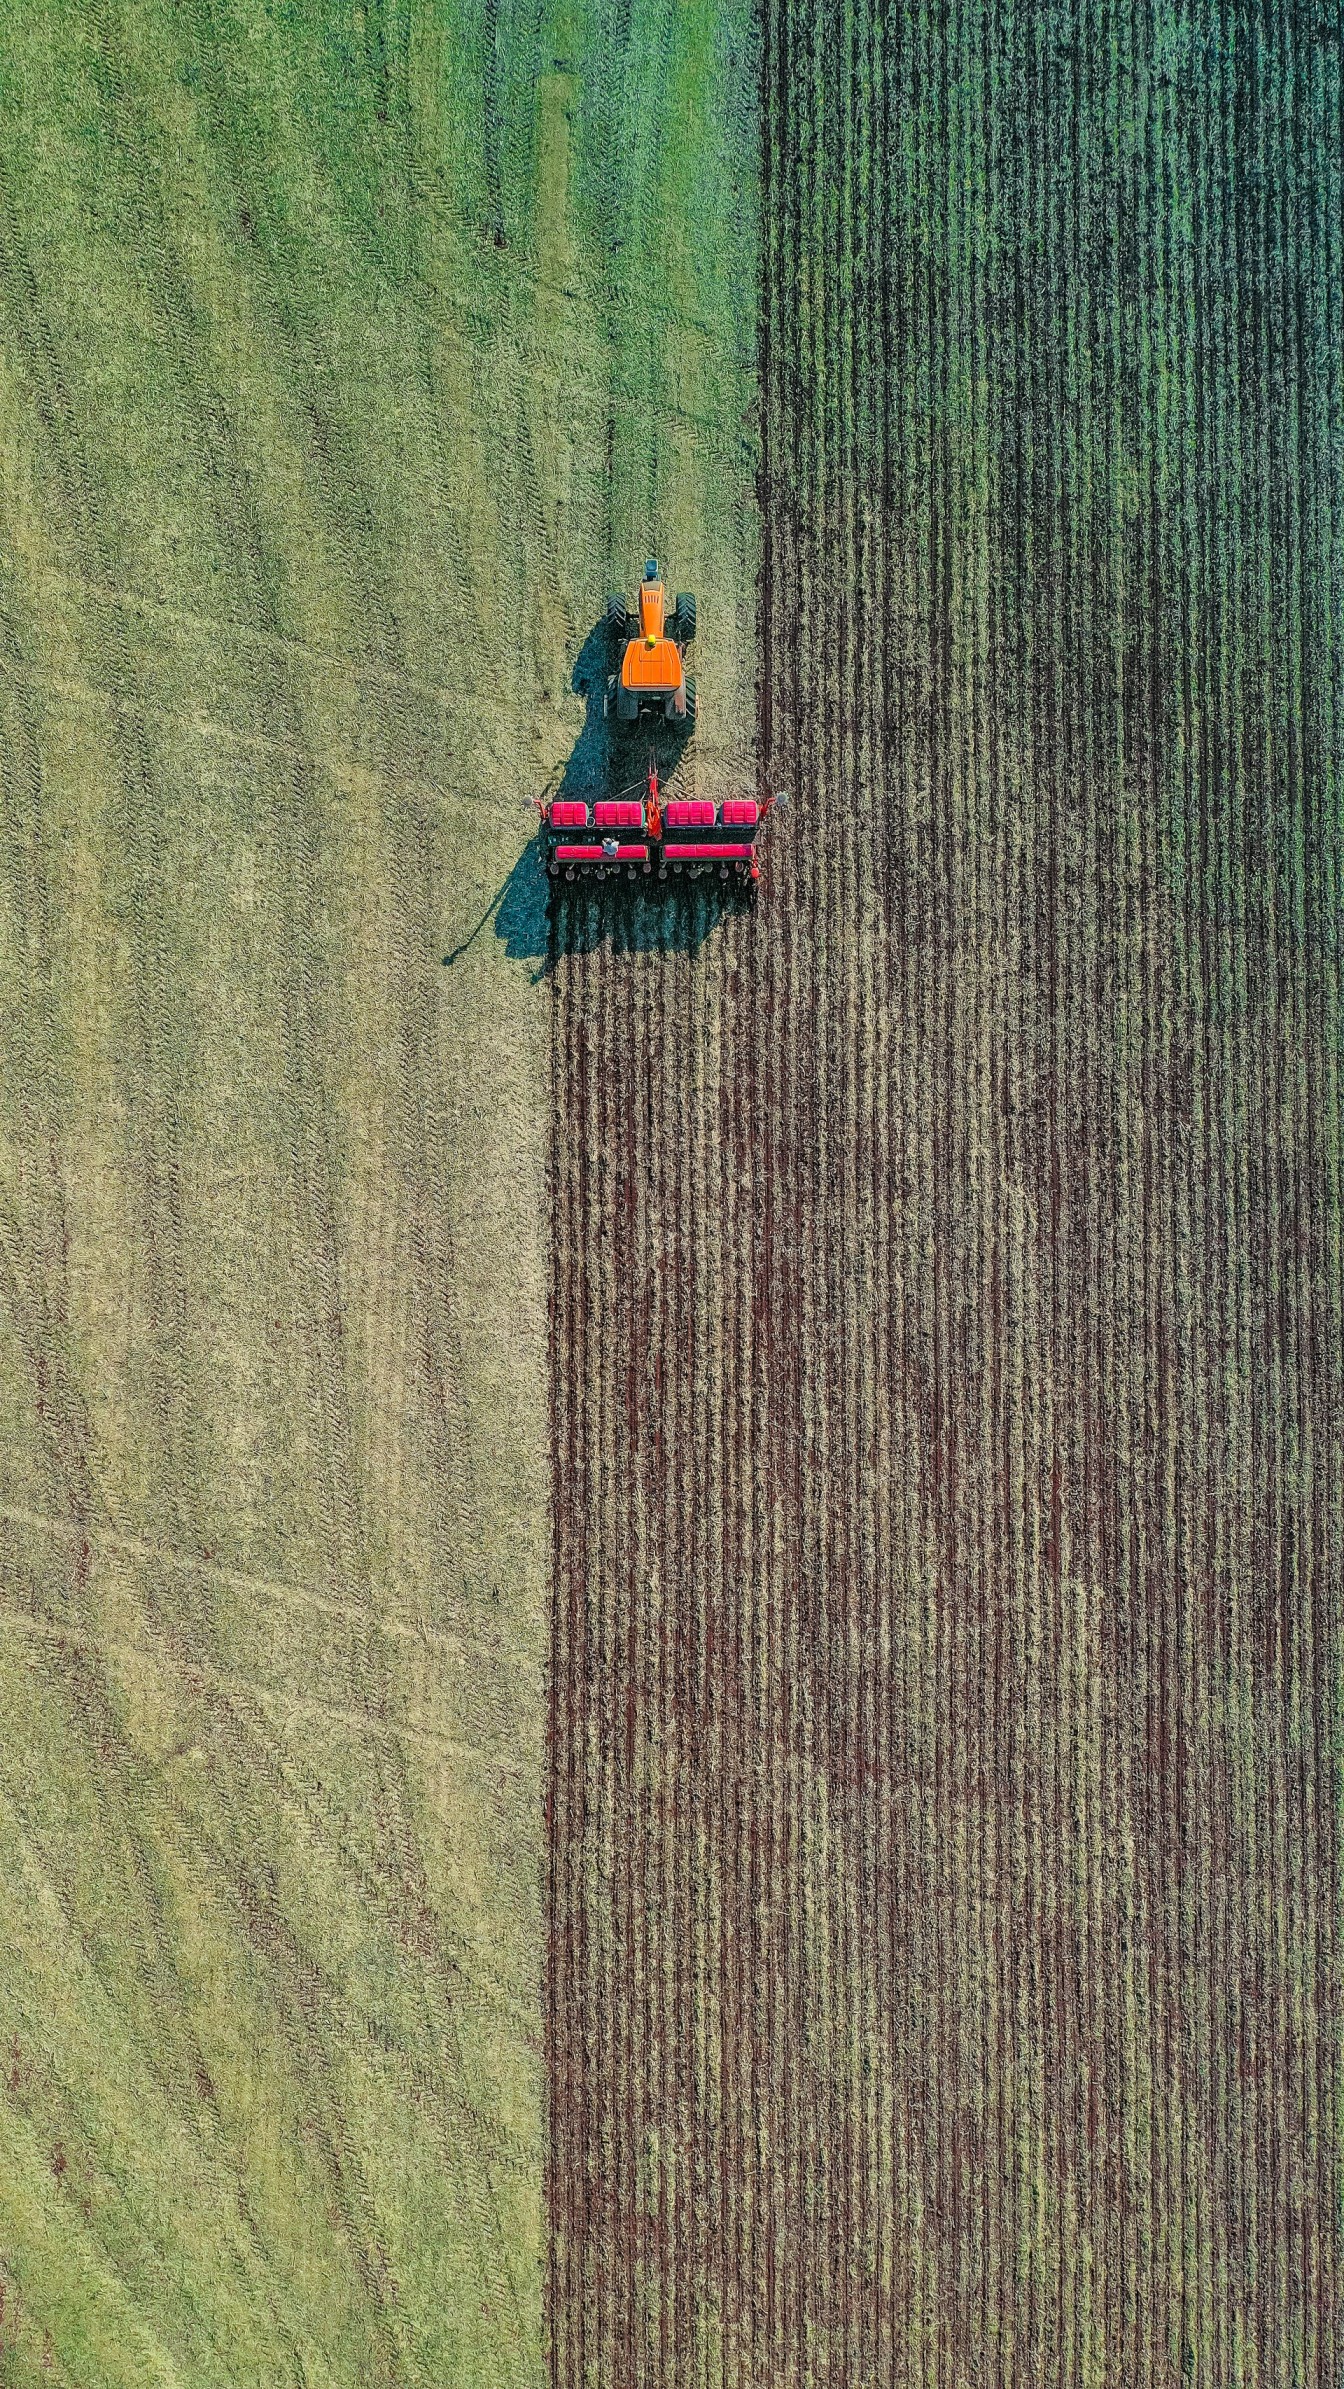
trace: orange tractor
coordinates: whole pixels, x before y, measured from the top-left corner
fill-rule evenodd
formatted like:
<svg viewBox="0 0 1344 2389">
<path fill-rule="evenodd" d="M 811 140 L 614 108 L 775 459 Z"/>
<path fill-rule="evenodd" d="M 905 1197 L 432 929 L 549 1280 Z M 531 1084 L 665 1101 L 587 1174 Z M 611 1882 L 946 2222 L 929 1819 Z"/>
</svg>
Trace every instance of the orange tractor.
<svg viewBox="0 0 1344 2389">
<path fill-rule="evenodd" d="M 678 592 L 671 613 L 656 559 L 649 559 L 638 592 L 636 613 L 632 615 L 622 594 L 608 599 L 607 619 L 616 665 L 608 680 L 603 712 L 625 725 L 633 725 L 652 715 L 689 731 L 695 719 L 695 688 L 686 671 L 685 650 L 696 635 L 696 605 L 694 595 Z"/>
<path fill-rule="evenodd" d="M 719 798 L 667 794 L 661 789 L 655 737 L 650 742 L 645 779 L 611 792 L 581 788 L 532 800 L 540 814 L 542 852 L 546 870 L 552 878 L 675 877 L 712 874 L 752 885 L 760 878 L 757 839 L 773 807 L 785 801 L 784 793 Z M 633 727 L 645 716 L 687 733 L 695 717 L 695 690 L 685 668 L 685 649 L 696 635 L 695 597 L 679 593 L 670 614 L 656 559 L 649 560 L 639 589 L 636 615 L 630 615 L 624 596 L 609 599 L 607 613 L 615 667 L 605 683 L 604 714 Z"/>
</svg>

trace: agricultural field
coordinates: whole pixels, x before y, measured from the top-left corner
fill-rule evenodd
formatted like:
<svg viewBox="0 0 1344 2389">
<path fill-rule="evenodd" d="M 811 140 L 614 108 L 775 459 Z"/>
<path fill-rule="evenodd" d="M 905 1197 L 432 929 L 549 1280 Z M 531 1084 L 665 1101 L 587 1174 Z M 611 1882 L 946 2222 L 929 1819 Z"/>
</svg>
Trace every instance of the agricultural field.
<svg viewBox="0 0 1344 2389">
<path fill-rule="evenodd" d="M 1344 1427 L 1339 928 L 1344 844 L 1344 47 L 1328 8 L 770 0 L 380 0 L 372 4 L 0 4 L 0 1708 L 0 2385 L 799 2389 L 1336 2389 L 1342 2364 L 1340 1888 Z M 601 719 L 602 605 L 654 548 L 699 602 L 697 733 L 668 769 L 701 794 L 788 785 L 758 900 L 545 886 L 526 802 L 638 771 Z"/>
<path fill-rule="evenodd" d="M 1344 1400 L 1340 1123 L 1344 455 L 1341 44 L 1333 12 L 1310 6 L 766 4 L 762 26 L 760 775 L 795 792 L 754 916 L 723 915 L 703 883 L 679 911 L 577 894 L 553 921 L 553 1475 L 556 1525 L 551 1747 L 549 2312 L 556 2383 L 1324 2389 L 1341 2379 L 1340 1815 Z"/>
<path fill-rule="evenodd" d="M 634 575 L 655 527 L 717 623 L 704 682 L 724 739 L 754 740 L 757 50 L 736 6 L 381 6 L 39 4 L 0 9 L 0 1849 L 0 2382 L 105 2389 L 535 2383 L 545 2376 L 545 1761 L 548 1579 L 548 923 L 524 804 L 582 757 L 593 710 L 582 661 L 611 580 Z"/>
</svg>

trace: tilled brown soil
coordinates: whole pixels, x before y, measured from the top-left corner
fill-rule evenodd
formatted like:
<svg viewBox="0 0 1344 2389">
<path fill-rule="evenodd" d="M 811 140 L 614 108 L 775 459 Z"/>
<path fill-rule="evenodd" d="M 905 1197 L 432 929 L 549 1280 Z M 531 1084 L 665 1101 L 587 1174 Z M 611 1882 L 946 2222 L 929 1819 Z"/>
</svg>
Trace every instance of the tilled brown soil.
<svg viewBox="0 0 1344 2389">
<path fill-rule="evenodd" d="M 1340 2376 L 1339 1784 L 1344 1432 L 1340 1139 L 1341 621 L 1341 43 L 1314 8 L 815 8 L 766 0 L 762 771 L 796 791 L 753 917 L 578 894 L 554 920 L 554 1613 L 550 1819 L 551 2333 L 553 2378 L 570 2383 L 1335 2384 Z"/>
</svg>

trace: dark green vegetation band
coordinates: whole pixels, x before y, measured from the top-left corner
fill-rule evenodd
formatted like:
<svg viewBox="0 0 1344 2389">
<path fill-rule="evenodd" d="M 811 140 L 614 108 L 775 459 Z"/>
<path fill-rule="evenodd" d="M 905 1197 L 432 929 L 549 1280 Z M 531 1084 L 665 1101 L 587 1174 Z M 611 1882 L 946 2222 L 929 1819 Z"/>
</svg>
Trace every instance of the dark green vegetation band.
<svg viewBox="0 0 1344 2389">
<path fill-rule="evenodd" d="M 1331 2389 L 1340 2376 L 1339 1780 L 1344 1451 L 1339 933 L 1344 845 L 1341 46 L 1327 12 L 1301 7 L 804 7 L 766 0 L 763 55 L 763 767 L 796 791 L 755 919 L 580 906 L 559 922 L 555 1056 L 557 1601 L 552 1684 L 552 2361 L 556 2383 L 1292 2384 Z"/>
</svg>

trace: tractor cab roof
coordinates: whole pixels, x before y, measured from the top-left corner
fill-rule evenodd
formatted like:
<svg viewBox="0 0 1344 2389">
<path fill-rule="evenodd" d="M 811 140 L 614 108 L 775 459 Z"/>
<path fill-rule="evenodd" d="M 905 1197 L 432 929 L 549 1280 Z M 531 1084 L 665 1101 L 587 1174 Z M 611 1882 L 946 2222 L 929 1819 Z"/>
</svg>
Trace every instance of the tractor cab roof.
<svg viewBox="0 0 1344 2389">
<path fill-rule="evenodd" d="M 671 694 L 680 690 L 684 682 L 684 667 L 681 655 L 674 641 L 664 636 L 656 634 L 645 639 L 633 639 L 628 643 L 622 662 L 620 681 L 625 690 L 639 690 L 646 696 Z"/>
</svg>

